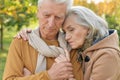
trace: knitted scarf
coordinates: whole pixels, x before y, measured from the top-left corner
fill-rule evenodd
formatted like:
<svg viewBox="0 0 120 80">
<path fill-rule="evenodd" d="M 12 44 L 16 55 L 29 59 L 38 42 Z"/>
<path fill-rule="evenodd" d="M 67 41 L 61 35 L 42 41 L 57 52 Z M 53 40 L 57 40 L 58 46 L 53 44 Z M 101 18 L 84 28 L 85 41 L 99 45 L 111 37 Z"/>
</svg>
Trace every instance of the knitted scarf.
<svg viewBox="0 0 120 80">
<path fill-rule="evenodd" d="M 35 73 L 36 73 L 46 70 L 46 57 L 56 57 L 60 55 L 61 54 L 65 54 L 64 49 L 67 49 L 67 44 L 65 40 L 64 35 L 62 32 L 59 32 L 58 36 L 58 40 L 60 47 L 57 47 L 53 45 L 50 45 L 50 46 L 46 44 L 43 40 L 43 38 L 42 40 L 39 33 L 39 29 L 41 28 L 38 28 L 34 30 L 30 33 L 28 33 L 28 39 L 29 37 L 28 41 L 31 46 L 38 51 L 38 55 L 36 68 Z"/>
</svg>

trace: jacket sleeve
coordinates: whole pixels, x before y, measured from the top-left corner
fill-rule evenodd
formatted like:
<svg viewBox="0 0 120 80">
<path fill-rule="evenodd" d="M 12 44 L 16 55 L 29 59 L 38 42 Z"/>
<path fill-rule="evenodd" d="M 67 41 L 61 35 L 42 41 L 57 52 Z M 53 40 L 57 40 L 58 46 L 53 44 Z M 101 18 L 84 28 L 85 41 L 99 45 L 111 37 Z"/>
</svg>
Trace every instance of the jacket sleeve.
<svg viewBox="0 0 120 80">
<path fill-rule="evenodd" d="M 4 71 L 3 80 L 49 80 L 49 77 L 47 71 L 45 71 L 35 74 L 28 76 L 24 76 L 23 73 L 24 64 L 22 56 L 24 56 L 20 53 L 22 53 L 22 48 L 20 47 L 22 47 L 20 43 L 21 43 L 21 40 L 18 40 L 14 39 L 11 44 L 9 48 L 9 50 L 7 58 L 5 67 Z"/>
<path fill-rule="evenodd" d="M 119 68 L 118 69 L 119 65 L 118 67 L 118 62 L 116 57 L 117 53 L 117 51 L 109 49 L 110 50 L 105 51 L 107 50 L 99 51 L 96 53 L 96 59 L 94 63 L 93 62 L 93 67 L 91 72 L 92 72 L 90 76 L 90 79 L 88 80 L 117 80 L 117 76 L 116 78 L 118 72 L 117 72 Z"/>
</svg>

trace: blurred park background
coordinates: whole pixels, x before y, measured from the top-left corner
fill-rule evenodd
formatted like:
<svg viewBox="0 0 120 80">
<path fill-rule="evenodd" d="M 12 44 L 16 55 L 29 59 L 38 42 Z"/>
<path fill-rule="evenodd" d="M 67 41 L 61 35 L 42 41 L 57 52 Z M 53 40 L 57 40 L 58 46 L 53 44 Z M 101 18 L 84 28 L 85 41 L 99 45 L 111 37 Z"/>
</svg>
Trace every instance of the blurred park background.
<svg viewBox="0 0 120 80">
<path fill-rule="evenodd" d="M 0 80 L 2 80 L 2 77 L 6 60 L 7 54 L 9 47 L 11 41 L 17 32 L 23 28 L 33 28 L 37 26 L 38 26 L 37 21 L 36 15 L 37 9 L 37 0 L 0 0 Z M 109 24 L 109 28 L 117 30 L 120 37 L 120 0 L 74 0 L 74 5 L 80 5 L 85 6 L 91 9 L 96 13 L 102 17 L 106 20 L 107 20 L 108 24 Z"/>
</svg>

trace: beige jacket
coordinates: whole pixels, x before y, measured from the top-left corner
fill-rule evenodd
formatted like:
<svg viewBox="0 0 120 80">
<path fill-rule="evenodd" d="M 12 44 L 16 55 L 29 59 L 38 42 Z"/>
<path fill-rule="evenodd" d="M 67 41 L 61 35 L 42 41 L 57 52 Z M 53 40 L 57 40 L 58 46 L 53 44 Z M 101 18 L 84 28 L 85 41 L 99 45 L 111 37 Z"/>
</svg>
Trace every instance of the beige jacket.
<svg viewBox="0 0 120 80">
<path fill-rule="evenodd" d="M 6 63 L 4 73 L 3 80 L 50 80 L 50 78 L 47 72 L 48 68 L 49 70 L 50 68 L 54 62 L 54 58 L 48 57 L 46 57 L 47 62 L 46 67 L 47 68 L 46 71 L 42 71 L 42 72 L 36 74 L 34 73 L 36 68 L 37 58 L 38 53 L 34 48 L 29 45 L 28 41 L 25 41 L 21 39 L 14 39 L 11 44 L 9 50 Z M 83 79 L 83 75 L 81 67 L 81 65 L 77 62 L 76 58 L 77 60 L 77 55 L 75 50 L 72 50 L 70 57 L 71 58 L 71 62 L 73 66 L 73 73 L 76 80 L 81 80 Z M 28 76 L 24 76 L 23 73 L 23 69 L 26 68 L 31 71 L 32 75 Z M 59 46 L 58 41 L 53 41 L 43 40 L 49 45 L 54 45 Z"/>
<path fill-rule="evenodd" d="M 86 55 L 90 57 L 90 61 L 89 62 L 85 62 L 85 68 L 84 66 L 85 71 L 84 76 L 84 80 L 120 80 L 120 56 L 119 41 L 117 33 L 117 31 L 113 30 L 111 30 L 110 33 L 110 35 L 99 41 L 95 44 L 89 48 L 84 51 L 83 53 L 84 55 L 82 56 L 86 56 Z"/>
</svg>

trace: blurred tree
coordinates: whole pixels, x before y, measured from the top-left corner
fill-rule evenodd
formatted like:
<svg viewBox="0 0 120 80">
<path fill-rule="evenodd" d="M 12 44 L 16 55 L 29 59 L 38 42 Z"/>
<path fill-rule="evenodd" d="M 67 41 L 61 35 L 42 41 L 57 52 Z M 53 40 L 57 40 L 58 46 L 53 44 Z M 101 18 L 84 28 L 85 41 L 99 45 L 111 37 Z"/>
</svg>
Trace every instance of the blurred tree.
<svg viewBox="0 0 120 80">
<path fill-rule="evenodd" d="M 3 11 L 2 9 L 4 16 L 3 14 L 4 19 L 3 24 L 5 27 L 17 26 L 17 30 L 19 30 L 23 25 L 28 26 L 30 21 L 30 19 L 36 18 L 33 16 L 35 16 L 36 10 L 36 2 L 35 4 L 34 0 L 29 1 L 31 0 L 4 0 L 4 6 Z"/>
<path fill-rule="evenodd" d="M 107 23 L 108 21 L 109 28 L 114 29 L 115 29 L 119 32 L 118 33 L 120 37 L 120 1 L 118 0 L 104 0 L 104 2 L 99 2 L 101 3 L 95 4 L 96 3 L 92 0 L 89 0 L 91 2 L 88 2 L 88 0 L 81 0 L 75 0 L 74 5 L 80 5 L 85 6 L 91 9 L 96 13 L 105 19 L 106 19 Z"/>
<path fill-rule="evenodd" d="M 4 1 L 0 1 L 0 49 L 3 49 L 3 22 L 4 12 L 3 14 L 2 10 L 4 7 Z"/>
<path fill-rule="evenodd" d="M 1 32 L 0 41 L 1 41 L 0 46 L 2 50 L 3 47 L 2 45 L 3 41 L 2 43 L 3 38 L 2 40 L 3 36 L 3 28 L 8 28 L 9 30 L 12 26 L 13 27 L 17 26 L 17 30 L 21 30 L 19 29 L 23 26 L 29 26 L 30 21 L 32 20 L 36 20 L 36 14 L 35 14 L 37 10 L 36 7 L 37 9 L 37 0 L 0 0 L 0 28 Z"/>
</svg>

